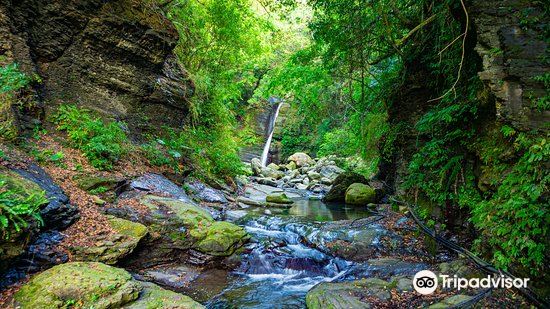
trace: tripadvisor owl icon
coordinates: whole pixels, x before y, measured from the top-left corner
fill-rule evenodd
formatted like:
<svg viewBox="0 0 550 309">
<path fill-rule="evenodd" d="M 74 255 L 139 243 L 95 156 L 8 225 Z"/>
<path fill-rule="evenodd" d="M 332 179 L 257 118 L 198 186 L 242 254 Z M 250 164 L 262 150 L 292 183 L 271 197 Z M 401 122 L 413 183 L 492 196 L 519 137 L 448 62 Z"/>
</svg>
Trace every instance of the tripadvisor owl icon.
<svg viewBox="0 0 550 309">
<path fill-rule="evenodd" d="M 422 270 L 415 274 L 413 281 L 413 286 L 416 291 L 421 294 L 426 295 L 433 293 L 437 289 L 438 281 L 436 274 L 431 271 L 427 270 Z"/>
</svg>

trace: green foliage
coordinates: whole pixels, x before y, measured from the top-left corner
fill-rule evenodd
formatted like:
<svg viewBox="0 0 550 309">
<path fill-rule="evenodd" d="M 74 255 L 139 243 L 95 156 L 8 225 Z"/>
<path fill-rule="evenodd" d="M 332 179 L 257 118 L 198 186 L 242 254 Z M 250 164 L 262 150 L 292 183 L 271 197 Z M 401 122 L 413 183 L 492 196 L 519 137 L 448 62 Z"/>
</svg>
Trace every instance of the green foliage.
<svg viewBox="0 0 550 309">
<path fill-rule="evenodd" d="M 80 109 L 73 105 L 62 105 L 57 113 L 54 117 L 54 122 L 56 123 L 59 130 L 67 132 L 70 142 L 72 146 L 83 151 L 84 155 L 89 161 L 92 166 L 102 170 L 110 170 L 113 166 L 126 152 L 127 136 L 117 122 L 106 122 L 97 117 L 93 116 L 91 112 L 84 109 Z"/>
<path fill-rule="evenodd" d="M 32 79 L 18 69 L 20 68 L 15 62 L 7 65 L 0 67 L 0 139 L 13 140 L 17 134 L 17 130 L 15 127 L 15 120 L 13 116 L 12 109 L 17 104 L 17 95 L 31 83 Z"/>
<path fill-rule="evenodd" d="M 19 70 L 19 66 L 15 63 L 12 63 L 7 65 L 0 68 L 0 93 L 3 94 L 8 93 L 12 93 L 21 89 L 29 85 L 31 78 L 30 78 Z"/>
<path fill-rule="evenodd" d="M 33 157 L 38 163 L 52 163 L 59 167 L 66 167 L 65 160 L 65 156 L 63 152 L 55 152 L 49 149 L 39 150 L 32 148 L 30 152 L 30 153 Z"/>
<path fill-rule="evenodd" d="M 29 220 L 34 220 L 41 225 L 42 221 L 39 210 L 42 205 L 49 203 L 45 196 L 44 192 L 27 195 L 24 191 L 16 187 L 9 187 L 4 176 L 0 174 L 0 233 L 4 238 L 8 238 L 13 231 L 18 232 L 23 228 L 27 227 Z"/>
<path fill-rule="evenodd" d="M 472 222 L 481 230 L 483 235 L 478 244 L 490 247 L 493 253 L 493 260 L 497 266 L 506 269 L 509 265 L 518 264 L 529 268 L 531 273 L 535 275 L 541 273 L 547 250 L 546 241 L 550 219 L 550 213 L 548 207 L 548 200 L 544 196 L 548 191 L 550 183 L 550 173 L 547 168 L 547 164 L 550 158 L 550 145 L 546 137 L 539 137 L 524 133 L 520 133 L 515 137 L 514 144 L 515 150 L 521 154 L 517 163 L 512 165 L 498 161 L 498 157 L 490 156 L 495 171 L 506 171 L 495 193 L 480 197 L 472 190 L 461 199 L 459 203 L 472 208 Z"/>
</svg>

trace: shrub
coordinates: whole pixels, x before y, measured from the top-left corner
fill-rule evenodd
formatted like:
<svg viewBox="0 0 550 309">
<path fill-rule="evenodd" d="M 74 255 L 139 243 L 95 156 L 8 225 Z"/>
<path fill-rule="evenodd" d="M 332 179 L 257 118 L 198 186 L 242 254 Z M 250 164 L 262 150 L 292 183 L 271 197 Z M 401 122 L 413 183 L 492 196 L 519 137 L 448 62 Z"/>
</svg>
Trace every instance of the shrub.
<svg viewBox="0 0 550 309">
<path fill-rule="evenodd" d="M 42 224 L 42 220 L 39 211 L 41 206 L 47 203 L 48 201 L 45 196 L 44 192 L 34 193 L 29 195 L 23 189 L 16 186 L 8 186 L 7 178 L 0 174 L 0 233 L 3 238 L 9 238 L 11 231 L 19 232 L 23 228 L 27 227 L 29 220 L 35 220 L 40 224 Z"/>
<path fill-rule="evenodd" d="M 16 63 L 12 63 L 5 66 L 0 67 L 0 138 L 8 140 L 14 139 L 17 135 L 17 131 L 14 126 L 14 121 L 12 110 L 12 105 L 16 103 L 16 99 L 18 92 L 27 87 L 32 80 L 25 74 L 20 71 L 18 66 Z"/>
<path fill-rule="evenodd" d="M 94 117 L 90 111 L 84 109 L 80 109 L 73 105 L 64 105 L 59 108 L 58 113 L 54 116 L 54 120 L 59 130 L 67 132 L 72 147 L 82 150 L 92 166 L 102 170 L 110 170 L 113 166 L 126 152 L 127 136 L 117 122 L 106 122 L 97 117 Z"/>
</svg>

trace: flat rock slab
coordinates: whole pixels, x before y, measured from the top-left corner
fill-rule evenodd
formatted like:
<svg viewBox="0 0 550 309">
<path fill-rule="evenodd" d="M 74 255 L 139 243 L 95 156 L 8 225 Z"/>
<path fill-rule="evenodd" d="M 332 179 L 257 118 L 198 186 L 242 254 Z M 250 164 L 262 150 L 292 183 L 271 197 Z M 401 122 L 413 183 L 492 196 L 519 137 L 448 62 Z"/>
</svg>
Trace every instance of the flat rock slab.
<svg viewBox="0 0 550 309">
<path fill-rule="evenodd" d="M 158 174 L 148 173 L 132 181 L 130 185 L 132 189 L 154 193 L 159 193 L 164 194 L 187 203 L 194 203 L 191 199 L 182 188 L 163 176 Z"/>
</svg>

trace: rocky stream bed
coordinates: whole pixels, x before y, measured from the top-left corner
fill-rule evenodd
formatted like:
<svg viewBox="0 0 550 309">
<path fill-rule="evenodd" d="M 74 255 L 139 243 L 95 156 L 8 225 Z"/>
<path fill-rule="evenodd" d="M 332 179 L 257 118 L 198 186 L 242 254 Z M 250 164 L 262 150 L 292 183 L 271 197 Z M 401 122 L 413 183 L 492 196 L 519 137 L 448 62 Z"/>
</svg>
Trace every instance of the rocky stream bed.
<svg viewBox="0 0 550 309">
<path fill-rule="evenodd" d="M 413 291 L 412 278 L 416 272 L 425 269 L 471 277 L 481 274 L 462 259 L 436 247 L 432 248 L 411 219 L 386 202 L 383 187 L 380 183 L 340 169 L 331 158 L 314 159 L 300 152 L 289 158 L 288 163 L 263 167 L 254 159 L 251 164 L 253 176 L 237 178 L 237 190 L 222 186 L 215 188 L 197 180 L 187 180 L 180 186 L 160 174 L 146 174 L 128 181 L 105 177 L 85 177 L 77 179 L 81 187 L 89 191 L 100 186 L 113 188 L 108 195 L 114 200 L 109 204 L 97 198 L 97 207 L 105 217 L 112 232 L 96 238 L 93 243 L 74 243 L 61 250 L 59 244 L 64 237 L 63 229 L 78 218 L 78 213 L 55 183 L 37 165 L 24 169 L 4 169 L 14 185 L 44 188 L 52 198 L 43 215 L 50 222 L 41 230 L 35 227 L 31 243 L 20 242 L 2 243 L 2 263 L 12 265 L 2 277 L 2 287 L 19 286 L 7 306 L 26 308 L 94 307 L 99 308 L 362 308 L 390 306 L 444 308 L 470 300 L 475 291 L 442 289 L 429 296 L 421 296 Z"/>
</svg>

